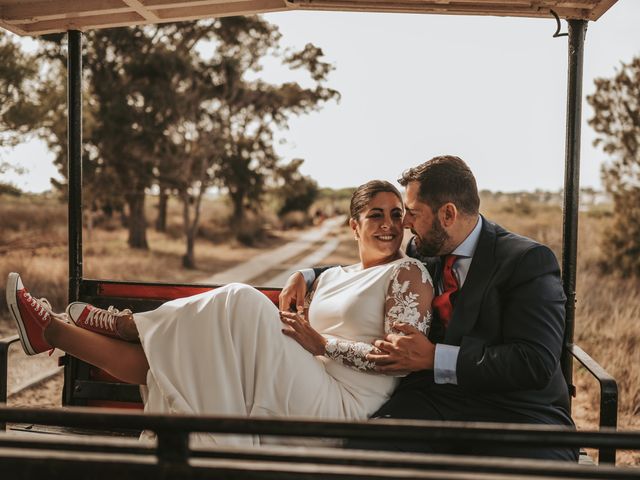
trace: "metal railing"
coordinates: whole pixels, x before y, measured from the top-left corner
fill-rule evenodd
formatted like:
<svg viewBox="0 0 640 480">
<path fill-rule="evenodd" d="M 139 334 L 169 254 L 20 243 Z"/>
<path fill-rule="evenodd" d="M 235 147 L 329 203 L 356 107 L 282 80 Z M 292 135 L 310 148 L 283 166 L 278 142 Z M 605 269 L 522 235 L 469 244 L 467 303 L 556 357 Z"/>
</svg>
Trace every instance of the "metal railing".
<svg viewBox="0 0 640 480">
<path fill-rule="evenodd" d="M 154 474 L 166 478 L 363 478 L 554 478 L 638 478 L 639 469 L 605 466 L 580 466 L 564 462 L 540 461 L 506 458 L 490 458 L 291 446 L 192 448 L 189 444 L 189 433 L 209 432 L 221 434 L 258 435 L 291 439 L 300 437 L 381 440 L 400 440 L 404 442 L 455 443 L 459 445 L 495 444 L 523 447 L 579 447 L 640 450 L 640 432 L 606 430 L 581 432 L 556 426 L 410 421 L 381 419 L 364 422 L 345 422 L 293 419 L 247 418 L 171 415 L 154 415 L 77 407 L 68 409 L 35 409 L 0 407 L 0 422 L 77 428 L 146 430 L 156 432 L 157 442 L 139 442 L 129 439 L 97 439 L 82 437 L 19 437 L 9 434 L 0 434 L 0 467 L 4 472 L 20 474 L 26 467 L 30 473 L 47 471 L 48 478 L 90 472 L 92 478 L 106 478 L 118 464 L 121 478 L 153 478 Z"/>
</svg>

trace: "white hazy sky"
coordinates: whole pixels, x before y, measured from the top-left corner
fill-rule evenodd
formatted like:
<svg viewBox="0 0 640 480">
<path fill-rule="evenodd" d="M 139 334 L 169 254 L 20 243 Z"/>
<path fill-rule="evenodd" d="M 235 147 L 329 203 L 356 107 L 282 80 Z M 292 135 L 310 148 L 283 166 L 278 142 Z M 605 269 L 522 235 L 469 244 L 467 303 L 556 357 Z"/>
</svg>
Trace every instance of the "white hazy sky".
<svg viewBox="0 0 640 480">
<path fill-rule="evenodd" d="M 310 41 L 323 49 L 327 60 L 336 66 L 328 84 L 342 93 L 341 102 L 328 104 L 319 112 L 293 119 L 284 135 L 288 142 L 279 149 L 285 159 L 304 158 L 303 172 L 315 178 L 321 186 L 338 187 L 354 186 L 373 178 L 395 179 L 402 170 L 441 153 L 457 154 L 467 161 L 476 175 L 480 188 L 508 191 L 561 188 L 563 180 L 567 65 L 567 37 L 551 38 L 556 28 L 554 20 L 422 15 L 315 12 L 290 12 L 265 15 L 268 20 L 280 26 L 283 45 L 300 48 Z M 589 24 L 585 45 L 583 94 L 594 92 L 594 78 L 613 76 L 620 63 L 640 54 L 640 0 L 621 0 L 598 21 Z M 45 146 L 38 142 L 32 142 L 2 156 L 28 169 L 30 174 L 11 178 L 19 187 L 37 192 L 50 189 L 49 177 L 57 175 Z M 599 170 L 605 155 L 592 146 L 594 135 L 586 120 L 593 114 L 585 100 L 583 107 L 581 185 L 600 187 Z M 264 72 L 267 79 L 284 80 L 280 71 L 266 64 Z"/>
</svg>

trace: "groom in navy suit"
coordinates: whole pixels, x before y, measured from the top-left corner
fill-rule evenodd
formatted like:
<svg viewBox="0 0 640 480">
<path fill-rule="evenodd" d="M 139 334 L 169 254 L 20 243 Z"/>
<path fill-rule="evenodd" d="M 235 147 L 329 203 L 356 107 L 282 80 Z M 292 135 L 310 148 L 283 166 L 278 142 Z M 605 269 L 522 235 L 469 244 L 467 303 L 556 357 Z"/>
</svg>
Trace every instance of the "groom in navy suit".
<svg viewBox="0 0 640 480">
<path fill-rule="evenodd" d="M 414 235 L 406 253 L 424 260 L 434 277 L 435 295 L 433 302 L 434 321 L 428 338 L 409 325 L 395 324 L 404 336 L 390 334 L 374 343 L 383 353 L 368 358 L 377 363 L 379 372 L 391 374 L 408 373 L 390 399 L 374 416 L 412 419 L 573 425 L 570 415 L 568 389 L 560 368 L 563 340 L 565 299 L 557 260 L 549 248 L 534 241 L 507 231 L 479 215 L 479 199 L 475 178 L 465 162 L 454 156 L 439 156 L 405 172 L 399 181 L 406 189 L 406 209 L 404 224 Z M 519 450 L 508 447 L 488 447 L 482 444 L 466 450 L 436 445 L 387 445 L 397 449 L 475 454 L 521 456 L 552 459 L 577 460 L 577 450 L 557 448 Z M 282 291 L 281 308 L 300 296 L 302 275 L 294 274 Z"/>
</svg>

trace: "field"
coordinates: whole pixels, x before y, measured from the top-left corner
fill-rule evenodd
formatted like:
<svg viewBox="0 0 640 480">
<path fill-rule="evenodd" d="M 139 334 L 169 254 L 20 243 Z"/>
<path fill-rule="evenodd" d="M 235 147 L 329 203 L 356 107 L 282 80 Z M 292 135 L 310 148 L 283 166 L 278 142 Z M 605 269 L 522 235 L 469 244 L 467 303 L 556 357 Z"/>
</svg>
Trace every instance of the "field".
<svg viewBox="0 0 640 480">
<path fill-rule="evenodd" d="M 610 220 L 605 209 L 600 208 L 581 213 L 580 224 L 575 340 L 618 380 L 620 393 L 619 424 L 622 429 L 640 429 L 640 329 L 637 323 L 640 318 L 640 281 L 603 273 L 599 265 L 607 259 L 600 247 L 600 240 L 610 226 Z M 203 238 L 199 238 L 196 248 L 197 270 L 181 269 L 181 258 L 185 247 L 180 235 L 179 205 L 172 205 L 167 235 L 148 229 L 150 250 L 145 252 L 129 249 L 126 244 L 126 233 L 115 219 L 85 231 L 84 250 L 84 274 L 89 278 L 159 281 L 194 282 L 243 260 L 254 254 L 282 244 L 294 236 L 295 232 L 274 230 L 255 246 L 248 247 L 211 233 L 217 228 L 225 207 L 217 201 L 204 206 Z M 46 297 L 60 310 L 65 304 L 67 295 L 67 255 L 66 206 L 51 199 L 36 198 L 32 199 L 0 199 L 0 278 L 5 278 L 9 271 L 21 272 L 33 292 Z M 562 232 L 562 216 L 560 207 L 552 202 L 488 195 L 483 196 L 483 213 L 489 218 L 514 231 L 538 240 L 550 246 L 560 259 Z M 573 414 L 579 428 L 597 428 L 598 384 L 586 373 L 577 368 L 575 378 L 578 388 L 578 396 L 574 402 Z M 331 261 L 348 262 L 356 257 L 355 244 L 344 240 Z M 3 294 L 0 298 L 0 334 L 10 332 L 12 328 L 6 320 L 6 307 Z M 619 453 L 620 463 L 640 465 L 640 454 Z M 153 206 L 149 206 L 149 219 L 153 217 Z"/>
<path fill-rule="evenodd" d="M 618 428 L 640 430 L 640 358 L 637 353 L 640 346 L 640 329 L 637 322 L 640 317 L 640 279 L 625 278 L 603 273 L 600 264 L 607 261 L 607 255 L 601 249 L 600 240 L 610 227 L 610 218 L 601 207 L 580 214 L 577 274 L 577 297 L 574 342 L 579 345 L 618 380 L 619 395 Z M 549 245 L 560 260 L 562 245 L 562 214 L 561 207 L 529 201 L 514 202 L 513 197 L 500 200 L 483 198 L 483 214 L 511 230 Z M 579 428 L 598 428 L 599 385 L 583 368 L 576 368 L 574 378 L 578 391 L 577 397 L 574 401 L 572 414 Z M 640 465 L 640 452 L 628 453 L 618 453 L 619 462 Z"/>
<path fill-rule="evenodd" d="M 196 244 L 197 269 L 182 269 L 181 262 L 186 247 L 182 235 L 180 205 L 176 202 L 170 204 L 166 233 L 158 233 L 151 225 L 147 232 L 150 247 L 148 251 L 132 249 L 127 246 L 127 231 L 121 226 L 119 217 L 94 222 L 94 227 L 89 230 L 85 227 L 83 237 L 83 267 L 84 277 L 116 280 L 182 282 L 194 283 L 218 271 L 223 270 L 257 253 L 284 243 L 295 233 L 291 231 L 268 231 L 261 240 L 251 247 L 232 241 L 225 235 L 214 233 L 221 231 L 220 218 L 227 216 L 227 206 L 220 202 L 209 201 L 204 207 L 201 235 Z M 30 289 L 49 299 L 53 305 L 65 306 L 67 299 L 67 220 L 66 205 L 55 200 L 36 197 L 31 199 L 3 199 L 0 203 L 0 275 L 4 278 L 9 271 L 18 271 L 28 280 Z M 148 205 L 147 219 L 152 225 L 155 212 L 153 205 Z M 5 304 L 1 303 L 0 308 L 5 311 Z"/>
</svg>

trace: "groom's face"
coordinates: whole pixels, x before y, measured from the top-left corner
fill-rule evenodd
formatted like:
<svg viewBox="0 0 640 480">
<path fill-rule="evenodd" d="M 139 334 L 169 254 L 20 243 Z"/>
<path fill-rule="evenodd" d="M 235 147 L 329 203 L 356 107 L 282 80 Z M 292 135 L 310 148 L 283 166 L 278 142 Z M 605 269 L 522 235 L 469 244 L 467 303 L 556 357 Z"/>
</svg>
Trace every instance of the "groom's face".
<svg viewBox="0 0 640 480">
<path fill-rule="evenodd" d="M 408 183 L 406 187 L 405 214 L 403 221 L 404 227 L 410 229 L 415 236 L 415 242 L 418 252 L 422 256 L 436 256 L 446 254 L 446 247 L 450 239 L 449 235 L 442 225 L 436 213 L 434 213 L 430 205 L 420 199 L 419 194 L 419 183 L 414 181 Z"/>
</svg>

